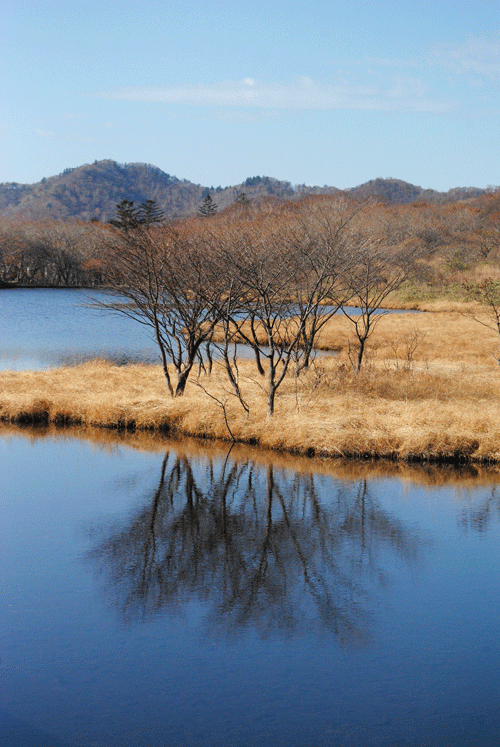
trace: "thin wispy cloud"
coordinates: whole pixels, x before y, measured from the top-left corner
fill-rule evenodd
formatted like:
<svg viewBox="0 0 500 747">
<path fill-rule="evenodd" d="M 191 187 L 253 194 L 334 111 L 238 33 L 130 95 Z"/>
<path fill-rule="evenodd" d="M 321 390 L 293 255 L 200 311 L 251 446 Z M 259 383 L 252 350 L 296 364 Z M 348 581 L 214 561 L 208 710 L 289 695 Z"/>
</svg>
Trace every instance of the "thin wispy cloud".
<svg viewBox="0 0 500 747">
<path fill-rule="evenodd" d="M 161 103 L 173 105 L 294 110 L 360 110 L 426 112 L 442 113 L 454 109 L 454 104 L 443 98 L 430 95 L 424 82 L 415 77 L 398 75 L 383 81 L 372 80 L 369 75 L 366 81 L 353 80 L 348 77 L 341 77 L 333 83 L 318 82 L 307 76 L 300 76 L 289 82 L 275 82 L 267 83 L 249 78 L 239 81 L 227 81 L 210 84 L 190 84 L 175 86 L 125 87 L 93 95 L 118 101 Z"/>
<path fill-rule="evenodd" d="M 215 118 L 219 121 L 223 122 L 246 123 L 250 123 L 273 118 L 282 117 L 284 114 L 284 110 L 273 109 L 275 110 L 267 109 L 249 108 L 245 109 L 239 108 L 234 109 L 222 107 L 212 107 L 207 116 L 211 119 Z M 287 114 L 294 114 L 288 110 Z"/>
<path fill-rule="evenodd" d="M 359 64 L 367 64 L 372 66 L 376 66 L 390 68 L 422 68 L 422 62 L 415 59 L 395 59 L 389 58 L 367 57 Z"/>
<path fill-rule="evenodd" d="M 361 58 L 347 61 L 343 61 L 338 59 L 328 59 L 324 60 L 324 64 L 335 66 L 339 69 L 346 68 L 364 68 L 367 70 L 381 68 L 393 68 L 400 69 L 409 68 L 416 69 L 421 68 L 425 65 L 422 61 L 415 58 L 386 58 L 366 56 Z"/>
<path fill-rule="evenodd" d="M 448 71 L 459 75 L 474 76 L 492 81 L 500 79 L 500 38 L 498 34 L 494 40 L 481 37 L 472 37 L 462 44 L 445 45 L 435 49 L 428 60 L 431 65 L 438 65 Z"/>
</svg>

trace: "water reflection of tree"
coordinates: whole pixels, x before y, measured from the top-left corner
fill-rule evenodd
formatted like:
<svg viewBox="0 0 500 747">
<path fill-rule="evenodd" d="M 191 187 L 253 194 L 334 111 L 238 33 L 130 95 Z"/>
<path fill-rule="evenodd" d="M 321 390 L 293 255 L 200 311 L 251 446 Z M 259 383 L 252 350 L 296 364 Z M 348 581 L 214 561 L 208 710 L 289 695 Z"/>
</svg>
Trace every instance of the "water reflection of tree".
<svg viewBox="0 0 500 747">
<path fill-rule="evenodd" d="M 207 611 L 207 622 L 215 629 L 236 630 L 250 626 L 265 635 L 278 629 L 289 632 L 307 629 L 327 629 L 346 641 L 359 640 L 366 636 L 370 607 L 369 588 L 385 579 L 381 558 L 385 550 L 409 562 L 416 556 L 419 538 L 381 508 L 366 482 L 340 481 L 320 475 L 297 473 L 282 469 L 257 467 L 251 460 L 240 462 L 207 460 L 204 467 L 194 465 L 185 457 L 167 453 L 162 465 L 159 483 L 152 497 L 124 528 L 112 531 L 93 548 L 92 555 L 110 581 L 118 604 L 125 617 L 147 616 L 182 608 L 183 604 L 195 598 Z"/>
<path fill-rule="evenodd" d="M 500 492 L 498 486 L 494 484 L 485 495 L 476 500 L 474 505 L 467 505 L 463 507 L 460 513 L 460 523 L 464 529 L 472 529 L 481 533 L 485 533 L 490 523 L 496 518 L 500 518 Z"/>
</svg>

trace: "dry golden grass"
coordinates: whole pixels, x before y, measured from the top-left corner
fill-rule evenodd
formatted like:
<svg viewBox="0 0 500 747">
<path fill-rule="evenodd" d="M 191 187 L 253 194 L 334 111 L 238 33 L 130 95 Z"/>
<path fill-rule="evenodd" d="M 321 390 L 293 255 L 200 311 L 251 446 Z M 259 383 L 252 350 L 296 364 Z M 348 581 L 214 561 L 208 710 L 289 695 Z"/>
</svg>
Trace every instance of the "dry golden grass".
<svg viewBox="0 0 500 747">
<path fill-rule="evenodd" d="M 386 308 L 395 308 L 412 310 L 430 312 L 441 313 L 445 312 L 448 313 L 452 312 L 463 313 L 467 313 L 473 310 L 480 311 L 479 307 L 475 304 L 470 302 L 446 299 L 405 302 L 398 303 Z"/>
<path fill-rule="evenodd" d="M 416 331 L 421 339 L 413 356 L 415 362 L 431 366 L 450 366 L 455 368 L 463 364 L 492 368 L 496 366 L 494 356 L 498 356 L 499 345 L 498 334 L 482 326 L 471 317 L 474 313 L 485 322 L 489 319 L 487 312 L 471 305 L 464 305 L 462 310 L 445 313 L 438 311 L 417 314 L 407 313 L 400 314 L 392 313 L 381 317 L 368 344 L 369 356 L 380 362 L 384 361 L 403 362 Z M 349 341 L 353 341 L 351 325 L 345 317 L 335 316 L 325 327 L 320 336 L 318 347 L 326 350 L 331 349 L 347 350 Z"/>
<path fill-rule="evenodd" d="M 355 376 L 345 353 L 349 331 L 346 319 L 334 318 L 323 335 L 323 344 L 343 349 L 341 355 L 318 358 L 311 369 L 297 380 L 290 374 L 278 392 L 275 417 L 266 418 L 265 382 L 259 378 L 252 361 L 240 362 L 240 384 L 251 413 L 247 416 L 237 399 L 231 395 L 223 370 L 216 365 L 210 379 L 203 376 L 198 382 L 224 405 L 231 430 L 238 441 L 294 453 L 344 457 L 381 457 L 393 460 L 406 460 L 500 462 L 500 372 L 492 354 L 497 352 L 498 341 L 494 333 L 458 313 L 387 314 L 377 325 L 368 353 L 366 368 Z M 119 367 L 98 361 L 71 368 L 34 372 L 0 372 L 0 419 L 7 423 L 79 424 L 90 427 L 185 434 L 211 439 L 229 439 L 222 406 L 208 396 L 192 379 L 183 398 L 169 399 L 161 367 L 138 365 Z M 421 339 L 418 347 L 408 361 L 408 343 L 416 328 Z"/>
</svg>

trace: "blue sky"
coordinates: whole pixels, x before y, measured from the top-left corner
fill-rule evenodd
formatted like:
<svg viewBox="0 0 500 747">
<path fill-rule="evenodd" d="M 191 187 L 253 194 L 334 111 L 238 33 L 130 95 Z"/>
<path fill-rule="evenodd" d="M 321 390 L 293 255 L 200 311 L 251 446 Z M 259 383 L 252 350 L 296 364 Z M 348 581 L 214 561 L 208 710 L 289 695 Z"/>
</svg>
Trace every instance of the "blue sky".
<svg viewBox="0 0 500 747">
<path fill-rule="evenodd" d="M 438 0 L 369 2 L 365 0 L 274 0 L 165 2 L 116 0 L 7 0 L 2 12 L 0 75 L 0 181 L 34 182 L 72 167 L 106 158 L 121 162 L 149 162 L 169 173 L 208 186 L 238 184 L 248 176 L 267 175 L 292 182 L 349 187 L 377 177 L 395 177 L 433 189 L 500 184 L 500 3 L 496 0 Z"/>
</svg>

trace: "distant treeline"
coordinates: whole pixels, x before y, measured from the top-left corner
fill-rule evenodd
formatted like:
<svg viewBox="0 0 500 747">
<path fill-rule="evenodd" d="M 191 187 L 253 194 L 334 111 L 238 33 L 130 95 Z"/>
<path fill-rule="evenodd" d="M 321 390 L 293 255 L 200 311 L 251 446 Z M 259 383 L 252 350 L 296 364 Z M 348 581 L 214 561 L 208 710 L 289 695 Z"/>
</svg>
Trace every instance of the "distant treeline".
<svg viewBox="0 0 500 747">
<path fill-rule="evenodd" d="M 500 193 L 496 192 L 479 198 L 439 205 L 422 202 L 395 206 L 366 202 L 358 202 L 341 194 L 305 198 L 297 204 L 276 199 L 239 201 L 210 218 L 208 223 L 200 223 L 204 231 L 217 224 L 218 231 L 242 221 L 248 224 L 263 215 L 276 217 L 277 225 L 284 227 L 296 213 L 294 206 L 306 202 L 324 211 L 342 199 L 360 207 L 366 220 L 377 224 L 376 232 L 384 234 L 390 246 L 402 248 L 412 242 L 429 249 L 429 261 L 425 280 L 428 284 L 440 287 L 454 281 L 456 273 L 467 273 L 482 263 L 495 267 L 499 256 L 500 238 Z M 2 285 L 79 287 L 105 285 L 103 249 L 112 239 L 116 228 L 97 221 L 22 221 L 3 217 L 0 221 L 0 281 Z M 199 216 L 175 221 L 172 225 L 188 225 L 199 226 Z"/>
<path fill-rule="evenodd" d="M 103 283 L 103 265 L 100 257 L 106 226 L 96 223 L 1 221 L 0 226 L 0 280 L 3 286 L 31 286 L 35 287 L 52 286 L 68 287 L 89 286 L 97 286 Z"/>
</svg>

